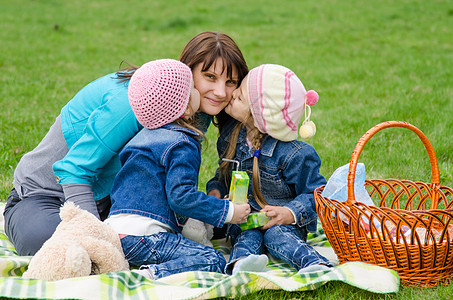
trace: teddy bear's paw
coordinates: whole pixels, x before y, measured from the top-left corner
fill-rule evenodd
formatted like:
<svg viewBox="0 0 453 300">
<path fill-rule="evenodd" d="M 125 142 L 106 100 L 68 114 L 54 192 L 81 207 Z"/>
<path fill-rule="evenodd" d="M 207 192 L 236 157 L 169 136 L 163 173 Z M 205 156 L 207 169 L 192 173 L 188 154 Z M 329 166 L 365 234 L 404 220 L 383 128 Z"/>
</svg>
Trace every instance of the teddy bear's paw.
<svg viewBox="0 0 453 300">
<path fill-rule="evenodd" d="M 65 269 L 67 272 L 66 278 L 87 276 L 91 274 L 92 268 L 92 263 L 90 258 L 86 250 L 79 245 L 74 244 L 74 245 L 68 247 L 65 254 Z"/>
<path fill-rule="evenodd" d="M 44 245 L 32 258 L 29 264 L 28 269 L 22 276 L 24 278 L 31 278 L 43 280 L 52 281 L 75 277 L 87 276 L 90 275 L 91 269 L 91 260 L 86 251 L 78 244 L 73 241 L 66 240 L 56 245 L 52 245 L 49 243 L 54 242 L 49 239 Z"/>
</svg>

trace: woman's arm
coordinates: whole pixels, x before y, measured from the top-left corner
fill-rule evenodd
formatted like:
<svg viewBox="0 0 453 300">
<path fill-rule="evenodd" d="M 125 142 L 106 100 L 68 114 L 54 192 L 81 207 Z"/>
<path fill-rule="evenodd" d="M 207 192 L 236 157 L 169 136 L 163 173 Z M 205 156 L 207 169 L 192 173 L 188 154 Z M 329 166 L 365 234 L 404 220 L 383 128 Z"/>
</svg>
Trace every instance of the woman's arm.
<svg viewBox="0 0 453 300">
<path fill-rule="evenodd" d="M 90 116 L 85 127 L 85 131 L 75 143 L 70 147 L 66 156 L 61 160 L 56 162 L 53 166 L 54 173 L 58 178 L 60 184 L 90 184 L 103 169 L 103 168 L 140 129 L 140 127 L 128 102 L 118 99 L 112 98 L 111 100 L 94 110 Z"/>
<path fill-rule="evenodd" d="M 69 147 L 68 152 L 63 159 L 54 163 L 53 170 L 58 183 L 62 184 L 65 199 L 73 202 L 99 218 L 93 192 L 92 185 L 101 175 L 112 179 L 120 167 L 119 159 L 113 159 L 126 143 L 141 129 L 130 107 L 127 96 L 127 87 L 111 81 L 111 78 L 104 77 L 90 84 L 80 91 L 62 110 L 62 129 Z M 96 191 L 106 195 L 110 192 L 110 181 L 106 181 L 105 191 Z M 108 83 L 113 84 L 113 88 L 109 87 Z"/>
</svg>

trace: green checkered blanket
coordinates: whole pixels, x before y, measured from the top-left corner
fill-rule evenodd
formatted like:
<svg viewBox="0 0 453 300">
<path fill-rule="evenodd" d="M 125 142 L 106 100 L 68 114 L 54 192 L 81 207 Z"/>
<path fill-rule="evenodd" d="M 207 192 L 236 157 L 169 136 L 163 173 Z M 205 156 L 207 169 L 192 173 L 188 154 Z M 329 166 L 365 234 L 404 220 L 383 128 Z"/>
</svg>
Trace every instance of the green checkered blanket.
<svg viewBox="0 0 453 300">
<path fill-rule="evenodd" d="M 296 270 L 284 262 L 271 259 L 267 267 L 269 271 L 263 272 L 240 272 L 232 276 L 216 273 L 191 271 L 173 275 L 168 277 L 153 281 L 149 280 L 138 274 L 129 271 L 108 273 L 104 274 L 63 280 L 53 282 L 31 279 L 25 279 L 20 277 L 27 267 L 31 257 L 27 256 L 19 256 L 3 231 L 3 223 L 1 223 L 0 232 L 0 271 L 2 275 L 0 279 L 0 297 L 19 299 L 106 299 L 210 299 L 220 297 L 232 297 L 244 295 L 264 289 L 281 289 L 287 291 L 306 291 L 313 290 L 330 281 L 340 281 L 365 290 L 376 293 L 394 293 L 398 291 L 400 282 L 398 274 L 392 270 L 359 262 L 351 262 L 336 266 L 329 271 L 323 271 L 301 274 L 297 274 Z M 337 263 L 335 255 L 328 255 L 333 253 L 319 224 L 318 232 L 309 235 L 308 240 L 313 246 L 334 263 Z M 215 248 L 227 256 L 230 248 L 223 240 L 213 241 Z"/>
</svg>

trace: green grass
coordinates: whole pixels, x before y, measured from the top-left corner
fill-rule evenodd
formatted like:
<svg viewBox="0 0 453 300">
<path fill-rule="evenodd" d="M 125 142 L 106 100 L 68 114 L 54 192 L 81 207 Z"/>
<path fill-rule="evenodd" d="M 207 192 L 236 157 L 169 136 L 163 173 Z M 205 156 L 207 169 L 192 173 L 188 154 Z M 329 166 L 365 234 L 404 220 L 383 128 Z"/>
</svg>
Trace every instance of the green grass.
<svg viewBox="0 0 453 300">
<path fill-rule="evenodd" d="M 64 104 L 84 85 L 102 75 L 116 71 L 122 59 L 137 65 L 156 58 L 178 58 L 183 47 L 192 36 L 204 30 L 215 30 L 229 33 L 240 46 L 250 68 L 266 62 L 281 64 L 293 69 L 308 89 L 316 89 L 321 99 L 313 108 L 312 119 L 317 124 L 317 135 L 308 142 L 315 146 L 323 162 L 321 171 L 327 179 L 337 167 L 349 162 L 355 144 L 368 129 L 383 121 L 398 120 L 409 122 L 421 129 L 430 140 L 437 155 L 442 185 L 453 187 L 453 144 L 450 140 L 453 127 L 453 3 L 449 1 L 381 0 L 360 1 L 346 0 L 307 1 L 291 0 L 278 3 L 268 0 L 230 1 L 137 1 L 104 0 L 100 1 L 0 0 L 0 199 L 6 199 L 11 187 L 14 169 L 21 156 L 35 147 L 45 134 Z M 369 141 L 359 159 L 366 164 L 368 178 L 394 178 L 431 182 L 431 171 L 427 154 L 417 136 L 406 129 L 392 128 L 379 133 Z M 450 286 L 432 289 L 402 288 L 397 295 L 374 295 L 343 284 L 330 283 L 313 292 L 295 293 L 265 291 L 246 297 L 260 299 L 290 299 L 302 297 L 314 299 L 404 299 L 447 298 L 453 291 Z M 204 150 L 200 181 L 200 190 L 213 173 L 217 159 L 215 151 L 216 129 L 208 132 L 209 146 Z"/>
</svg>

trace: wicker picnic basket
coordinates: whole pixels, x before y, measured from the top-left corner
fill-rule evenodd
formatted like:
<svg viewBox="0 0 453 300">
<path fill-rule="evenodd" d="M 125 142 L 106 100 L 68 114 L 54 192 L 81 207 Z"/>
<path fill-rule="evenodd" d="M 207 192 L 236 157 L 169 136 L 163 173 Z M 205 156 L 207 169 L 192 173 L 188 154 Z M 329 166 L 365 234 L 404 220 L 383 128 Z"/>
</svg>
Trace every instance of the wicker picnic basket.
<svg viewBox="0 0 453 300">
<path fill-rule="evenodd" d="M 393 269 L 398 272 L 403 283 L 412 286 L 432 287 L 441 284 L 449 284 L 453 273 L 453 189 L 441 185 L 436 155 L 430 142 L 418 128 L 408 123 L 397 121 L 389 121 L 374 126 L 361 137 L 353 151 L 350 162 L 347 185 L 348 189 L 348 199 L 344 203 L 321 196 L 325 186 L 315 189 L 315 197 L 317 212 L 325 233 L 341 263 L 352 261 L 360 261 Z M 365 188 L 377 206 L 368 206 L 355 199 L 354 190 L 354 183 L 356 168 L 361 151 L 370 138 L 379 131 L 391 127 L 401 127 L 409 129 L 416 133 L 423 143 L 428 153 L 431 165 L 432 183 L 413 182 L 408 180 L 385 179 L 387 180 L 374 179 L 365 181 Z"/>
</svg>

